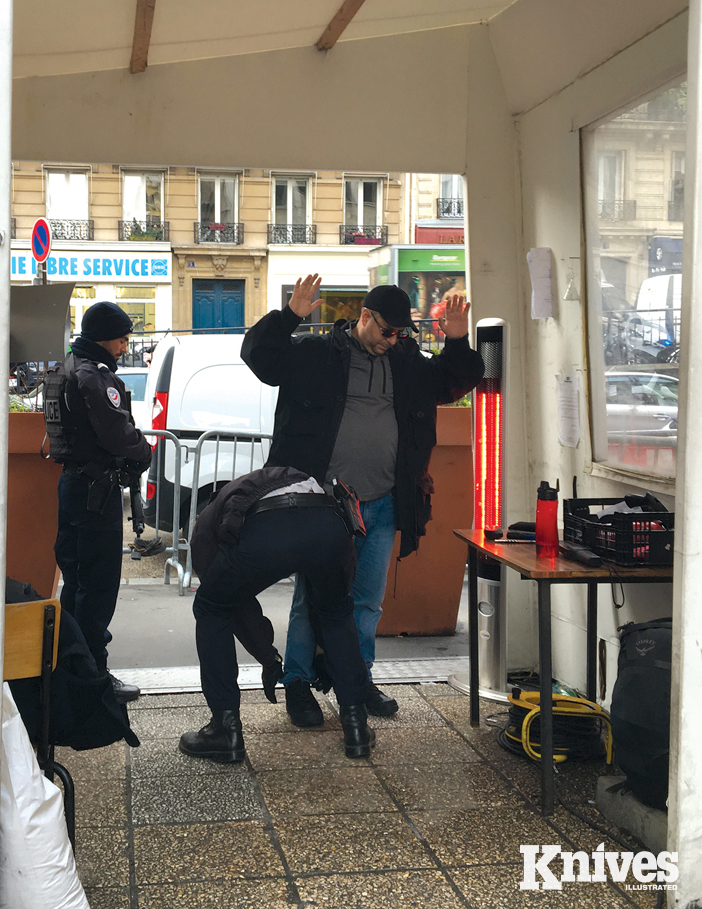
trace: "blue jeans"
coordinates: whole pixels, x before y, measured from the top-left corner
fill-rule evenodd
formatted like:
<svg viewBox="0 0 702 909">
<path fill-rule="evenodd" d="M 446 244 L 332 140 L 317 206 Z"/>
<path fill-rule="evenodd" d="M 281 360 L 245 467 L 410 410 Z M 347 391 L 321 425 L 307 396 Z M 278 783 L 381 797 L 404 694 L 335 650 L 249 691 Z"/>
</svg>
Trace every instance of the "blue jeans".
<svg viewBox="0 0 702 909">
<path fill-rule="evenodd" d="M 361 511 L 367 532 L 365 537 L 355 537 L 357 559 L 356 572 L 352 590 L 354 605 L 354 616 L 358 632 L 361 653 L 370 675 L 375 658 L 375 635 L 377 626 L 382 614 L 381 605 L 384 597 L 387 577 L 396 531 L 395 501 L 392 493 L 384 497 L 361 504 Z M 299 677 L 310 684 L 314 680 L 313 661 L 316 644 L 309 617 L 309 609 L 303 585 L 298 576 L 296 580 L 286 642 L 284 685 Z"/>
</svg>

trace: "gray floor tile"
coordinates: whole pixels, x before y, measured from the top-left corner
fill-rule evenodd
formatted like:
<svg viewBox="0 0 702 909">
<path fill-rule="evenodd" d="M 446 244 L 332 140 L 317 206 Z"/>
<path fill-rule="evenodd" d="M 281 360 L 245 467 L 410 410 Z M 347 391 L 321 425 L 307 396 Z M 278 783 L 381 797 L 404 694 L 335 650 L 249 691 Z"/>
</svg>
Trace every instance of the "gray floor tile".
<svg viewBox="0 0 702 909">
<path fill-rule="evenodd" d="M 413 766 L 407 765 L 378 769 L 378 773 L 403 808 L 409 811 L 465 808 L 520 804 L 522 799 L 509 784 L 505 783 L 493 769 L 481 763 L 439 764 L 428 769 L 422 765 Z"/>
<path fill-rule="evenodd" d="M 274 705 L 267 702 L 263 704 L 249 704 L 241 706 L 241 718 L 245 738 L 247 733 L 258 734 L 289 733 L 306 734 L 309 730 L 293 726 L 282 703 Z M 326 698 L 317 697 L 324 716 L 324 729 L 341 729 L 339 720 Z"/>
<path fill-rule="evenodd" d="M 410 817 L 442 862 L 448 865 L 468 865 L 501 862 L 521 861 L 520 844 L 539 844 L 557 842 L 554 831 L 546 822 L 531 811 L 518 807 L 488 807 L 474 810 L 411 812 Z"/>
<path fill-rule="evenodd" d="M 284 871 L 280 858 L 272 845 L 268 834 L 259 821 L 212 824 L 182 825 L 153 825 L 134 829 L 134 844 L 137 882 L 139 886 L 160 883 L 179 883 L 203 881 L 228 881 L 240 879 L 283 876 Z"/>
<path fill-rule="evenodd" d="M 128 843 L 126 830 L 113 827 L 82 827 L 77 830 L 76 841 L 76 864 L 80 880 L 85 888 L 94 887 L 102 888 L 119 887 L 129 887 Z"/>
<path fill-rule="evenodd" d="M 371 767 L 359 767 L 349 760 L 346 767 L 325 767 L 308 769 L 298 768 L 291 770 L 260 773 L 259 783 L 268 808 L 273 818 L 289 815 L 328 815 L 346 813 L 388 811 L 397 810 L 382 788 Z"/>
<path fill-rule="evenodd" d="M 250 776 L 243 774 L 230 775 L 193 773 L 159 777 L 143 777 L 132 781 L 132 815 L 134 825 L 175 823 L 188 824 L 235 820 L 252 820 L 262 818 L 262 810 Z"/>
<path fill-rule="evenodd" d="M 178 737 L 184 732 L 201 728 L 211 720 L 211 713 L 205 705 L 201 707 L 179 707 L 163 709 L 144 709 L 136 711 L 131 715 L 132 727 L 141 740 Z"/>
<path fill-rule="evenodd" d="M 326 909 L 464 909 L 464 905 L 440 872 L 427 870 L 420 872 L 391 872 L 372 874 L 335 875 L 300 879 L 296 882 L 301 898 L 309 903 L 310 908 L 319 907 Z"/>
<path fill-rule="evenodd" d="M 410 727 L 414 728 L 446 726 L 446 720 L 434 707 L 417 696 L 413 698 L 398 698 L 399 711 L 395 714 L 388 718 L 369 716 L 369 725 L 380 730 L 387 728 Z"/>
<path fill-rule="evenodd" d="M 290 735 L 286 733 L 245 735 L 246 750 L 254 770 L 281 770 L 298 767 L 348 765 L 349 761 L 344 752 L 343 737 L 340 728 L 329 731 L 308 729 L 299 735 Z"/>
<path fill-rule="evenodd" d="M 632 905 L 607 884 L 587 883 L 564 883 L 562 891 L 523 891 L 518 888 L 523 876 L 523 864 L 514 865 L 484 866 L 466 869 L 452 869 L 450 873 L 457 885 L 467 898 L 474 909 L 530 909 L 535 906 L 541 909 L 625 909 Z"/>
<path fill-rule="evenodd" d="M 323 873 L 420 868 L 434 866 L 432 859 L 413 834 L 409 826 L 396 814 L 379 814 L 326 816 L 322 825 L 319 818 L 292 818 L 275 821 L 275 828 L 293 874 Z"/>
<path fill-rule="evenodd" d="M 462 696 L 461 698 L 445 697 L 432 699 L 431 702 L 441 715 L 470 741 L 476 743 L 485 739 L 494 740 L 498 730 L 493 726 L 487 724 L 486 720 L 493 716 L 500 726 L 504 723 L 502 713 L 506 717 L 507 705 L 480 700 L 480 726 L 473 728 L 470 723 L 470 709 L 468 697 Z"/>
<path fill-rule="evenodd" d="M 377 730 L 377 743 L 372 755 L 372 762 L 377 765 L 398 764 L 424 764 L 431 765 L 436 763 L 481 761 L 475 752 L 456 732 L 443 727 L 436 727 L 415 729 L 405 728 L 385 728 Z"/>
<path fill-rule="evenodd" d="M 178 738 L 144 740 L 140 747 L 131 751 L 131 770 L 133 779 L 144 777 L 158 777 L 181 773 L 186 774 L 216 774 L 239 775 L 248 773 L 245 764 L 222 764 L 210 760 L 194 758 L 181 753 L 178 748 Z"/>
<path fill-rule="evenodd" d="M 124 741 L 102 748 L 79 751 L 64 747 L 56 749 L 55 757 L 58 762 L 66 766 L 75 781 L 86 779 L 94 780 L 101 779 L 123 779 L 126 774 L 126 755 L 129 750 Z"/>
<path fill-rule="evenodd" d="M 128 888 L 87 888 L 85 892 L 91 909 L 130 909 L 131 905 L 130 898 L 130 892 Z"/>
<path fill-rule="evenodd" d="M 418 683 L 415 688 L 419 694 L 430 699 L 448 697 L 466 697 L 463 693 L 444 682 L 427 682 L 425 683 Z"/>
<path fill-rule="evenodd" d="M 250 881 L 244 880 L 230 881 L 225 884 L 208 882 L 188 885 L 152 885 L 139 889 L 139 909 L 290 909 L 292 903 L 288 899 L 288 883 L 282 879 L 266 881 Z"/>
<path fill-rule="evenodd" d="M 126 781 L 106 779 L 101 781 L 99 786 L 90 785 L 88 781 L 78 781 L 75 786 L 76 828 L 113 826 L 118 827 L 124 827 L 127 820 L 125 801 Z"/>
</svg>

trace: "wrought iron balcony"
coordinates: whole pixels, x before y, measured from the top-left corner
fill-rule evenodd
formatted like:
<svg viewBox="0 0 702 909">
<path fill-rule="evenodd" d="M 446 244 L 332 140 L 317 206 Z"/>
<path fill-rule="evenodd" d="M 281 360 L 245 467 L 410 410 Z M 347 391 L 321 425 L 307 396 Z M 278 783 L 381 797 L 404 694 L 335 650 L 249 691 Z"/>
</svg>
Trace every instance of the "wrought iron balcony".
<svg viewBox="0 0 702 909">
<path fill-rule="evenodd" d="M 212 222 L 208 223 L 198 222 L 194 222 L 194 237 L 195 243 L 227 243 L 239 245 L 243 243 L 244 239 L 244 224 L 240 223 L 234 223 Z"/>
<path fill-rule="evenodd" d="M 130 221 L 118 221 L 118 238 L 121 240 L 144 241 L 169 241 L 169 222 L 165 221 L 158 222 L 154 221 L 138 221 L 134 219 Z"/>
<path fill-rule="evenodd" d="M 14 218 L 11 218 L 11 239 L 16 239 L 16 218 L 12 217 Z"/>
<path fill-rule="evenodd" d="M 312 244 L 316 243 L 316 225 L 292 225 L 268 224 L 268 244 Z"/>
<path fill-rule="evenodd" d="M 51 228 L 53 240 L 94 240 L 94 224 L 93 220 L 48 219 L 48 222 Z"/>
<path fill-rule="evenodd" d="M 684 203 L 681 201 L 670 201 L 668 204 L 668 221 L 683 221 L 684 215 Z"/>
<path fill-rule="evenodd" d="M 437 218 L 441 219 L 458 218 L 463 218 L 463 200 L 460 198 L 437 198 Z"/>
<path fill-rule="evenodd" d="M 600 199 L 598 202 L 598 215 L 600 220 L 605 221 L 630 221 L 636 219 L 636 200 L 604 200 Z"/>
<path fill-rule="evenodd" d="M 339 229 L 339 242 L 343 245 L 386 245 L 388 241 L 388 226 L 364 226 L 362 227 L 346 225 L 341 225 Z"/>
</svg>

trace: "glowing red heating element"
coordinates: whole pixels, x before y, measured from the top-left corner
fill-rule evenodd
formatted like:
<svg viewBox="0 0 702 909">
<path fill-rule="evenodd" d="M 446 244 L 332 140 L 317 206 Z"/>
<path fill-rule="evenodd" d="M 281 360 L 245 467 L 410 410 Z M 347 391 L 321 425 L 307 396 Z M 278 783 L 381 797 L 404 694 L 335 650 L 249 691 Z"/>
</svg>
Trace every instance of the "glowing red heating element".
<svg viewBox="0 0 702 909">
<path fill-rule="evenodd" d="M 502 422 L 502 377 L 491 377 L 483 379 L 475 391 L 474 404 L 475 408 L 474 513 L 474 525 L 475 529 L 496 528 L 501 526 L 502 508 L 503 427 Z"/>
</svg>

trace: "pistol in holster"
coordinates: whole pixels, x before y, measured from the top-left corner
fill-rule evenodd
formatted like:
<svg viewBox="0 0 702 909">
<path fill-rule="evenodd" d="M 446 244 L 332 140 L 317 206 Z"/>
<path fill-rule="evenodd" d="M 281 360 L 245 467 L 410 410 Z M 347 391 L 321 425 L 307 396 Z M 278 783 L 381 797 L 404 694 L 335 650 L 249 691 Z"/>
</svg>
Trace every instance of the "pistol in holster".
<svg viewBox="0 0 702 909">
<path fill-rule="evenodd" d="M 112 467 L 105 468 L 88 462 L 82 469 L 82 473 L 89 479 L 88 495 L 86 507 L 88 512 L 103 514 L 112 491 L 119 481 L 119 471 Z"/>
<path fill-rule="evenodd" d="M 352 488 L 346 485 L 340 477 L 334 476 L 331 480 L 334 497 L 338 504 L 339 510 L 349 532 L 353 536 L 366 537 L 366 529 L 360 509 L 360 502 L 358 496 Z"/>
</svg>

